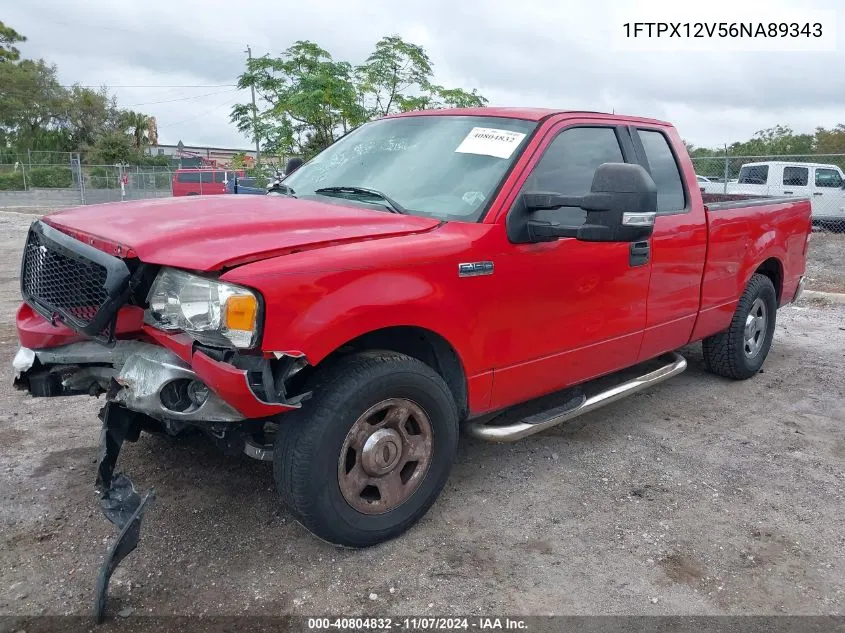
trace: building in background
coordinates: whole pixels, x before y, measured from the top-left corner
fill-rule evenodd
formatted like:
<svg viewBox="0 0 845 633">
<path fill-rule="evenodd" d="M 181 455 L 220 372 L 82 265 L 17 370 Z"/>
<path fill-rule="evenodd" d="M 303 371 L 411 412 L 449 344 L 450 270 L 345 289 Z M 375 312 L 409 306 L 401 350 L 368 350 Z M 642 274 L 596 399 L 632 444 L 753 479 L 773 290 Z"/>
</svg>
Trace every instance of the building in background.
<svg viewBox="0 0 845 633">
<path fill-rule="evenodd" d="M 175 145 L 157 144 L 148 146 L 147 151 L 151 156 L 166 156 L 174 162 L 178 162 L 179 168 L 220 167 L 230 167 L 234 156 L 243 154 L 245 161 L 245 167 L 250 167 L 254 164 L 256 157 L 255 151 L 247 149 L 191 146 L 186 146 L 181 140 Z"/>
</svg>

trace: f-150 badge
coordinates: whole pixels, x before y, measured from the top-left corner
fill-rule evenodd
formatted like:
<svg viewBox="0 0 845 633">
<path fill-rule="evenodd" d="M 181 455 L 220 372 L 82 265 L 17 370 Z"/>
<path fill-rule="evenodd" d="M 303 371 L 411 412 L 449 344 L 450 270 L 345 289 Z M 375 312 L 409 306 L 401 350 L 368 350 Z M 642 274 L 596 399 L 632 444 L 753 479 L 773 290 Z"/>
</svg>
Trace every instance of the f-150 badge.
<svg viewBox="0 0 845 633">
<path fill-rule="evenodd" d="M 493 274 L 494 270 L 494 265 L 492 261 L 480 261 L 482 262 L 460 263 L 459 266 L 459 277 L 467 277 Z"/>
</svg>

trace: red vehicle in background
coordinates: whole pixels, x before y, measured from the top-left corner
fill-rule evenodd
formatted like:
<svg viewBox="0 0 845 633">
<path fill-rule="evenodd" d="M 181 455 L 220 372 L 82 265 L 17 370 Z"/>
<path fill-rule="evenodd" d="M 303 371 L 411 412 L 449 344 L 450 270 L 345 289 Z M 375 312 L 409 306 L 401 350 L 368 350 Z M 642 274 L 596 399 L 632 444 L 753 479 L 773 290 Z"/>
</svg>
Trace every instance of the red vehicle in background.
<svg viewBox="0 0 845 633">
<path fill-rule="evenodd" d="M 241 170 L 208 169 L 202 168 L 189 168 L 187 169 L 178 169 L 174 174 L 172 182 L 172 193 L 173 197 L 197 195 L 213 195 L 226 193 L 226 182 L 233 180 L 235 176 L 242 177 L 246 174 Z"/>
</svg>

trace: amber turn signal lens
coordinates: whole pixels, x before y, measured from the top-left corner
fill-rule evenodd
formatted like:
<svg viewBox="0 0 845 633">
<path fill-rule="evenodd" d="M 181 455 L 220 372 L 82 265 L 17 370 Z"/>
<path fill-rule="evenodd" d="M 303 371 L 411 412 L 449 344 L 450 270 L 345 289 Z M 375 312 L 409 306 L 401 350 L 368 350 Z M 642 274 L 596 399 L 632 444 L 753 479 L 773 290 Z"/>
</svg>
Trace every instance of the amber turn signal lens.
<svg viewBox="0 0 845 633">
<path fill-rule="evenodd" d="M 235 330 L 252 331 L 255 327 L 258 308 L 257 301 L 255 297 L 251 295 L 241 295 L 239 296 L 230 296 L 226 302 L 225 307 L 225 316 L 224 323 L 226 328 L 230 330 Z"/>
</svg>

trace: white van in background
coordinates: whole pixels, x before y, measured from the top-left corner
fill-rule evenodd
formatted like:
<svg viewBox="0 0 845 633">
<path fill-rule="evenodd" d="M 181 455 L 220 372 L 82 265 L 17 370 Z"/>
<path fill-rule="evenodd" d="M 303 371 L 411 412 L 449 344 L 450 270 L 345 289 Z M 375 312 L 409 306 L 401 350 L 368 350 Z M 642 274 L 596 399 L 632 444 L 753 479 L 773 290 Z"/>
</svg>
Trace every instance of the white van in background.
<svg viewBox="0 0 845 633">
<path fill-rule="evenodd" d="M 746 164 L 741 167 L 737 183 L 727 183 L 727 193 L 735 193 L 774 196 L 786 196 L 809 197 L 812 201 L 812 216 L 815 224 L 837 226 L 845 224 L 845 175 L 838 165 L 826 164 L 778 161 L 767 161 Z"/>
</svg>

